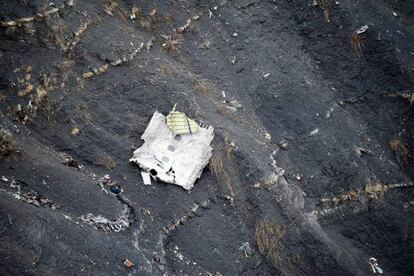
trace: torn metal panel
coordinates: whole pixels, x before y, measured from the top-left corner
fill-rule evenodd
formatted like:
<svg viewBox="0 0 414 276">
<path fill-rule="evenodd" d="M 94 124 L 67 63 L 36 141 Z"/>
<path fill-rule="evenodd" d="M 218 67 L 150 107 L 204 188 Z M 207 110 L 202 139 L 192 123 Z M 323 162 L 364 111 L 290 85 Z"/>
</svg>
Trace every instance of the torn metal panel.
<svg viewBox="0 0 414 276">
<path fill-rule="evenodd" d="M 144 171 L 141 171 L 141 175 L 144 183 L 144 185 L 151 185 L 151 181 L 150 174 Z"/>
<path fill-rule="evenodd" d="M 194 183 L 201 175 L 203 168 L 207 165 L 212 154 L 212 148 L 210 145 L 214 137 L 213 127 L 204 128 L 197 125 L 198 132 L 187 135 L 174 135 L 167 125 L 166 117 L 159 112 L 155 112 L 147 128 L 141 137 L 145 142 L 140 148 L 135 151 L 130 161 L 139 165 L 144 171 L 149 172 L 151 176 L 164 182 L 178 185 L 189 191 L 194 185 Z"/>
</svg>

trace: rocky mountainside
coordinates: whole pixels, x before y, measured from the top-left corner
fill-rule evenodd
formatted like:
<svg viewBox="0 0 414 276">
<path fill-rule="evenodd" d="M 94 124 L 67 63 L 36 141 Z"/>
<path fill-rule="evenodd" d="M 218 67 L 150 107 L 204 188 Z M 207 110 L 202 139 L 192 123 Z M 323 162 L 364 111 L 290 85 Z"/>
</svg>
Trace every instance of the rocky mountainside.
<svg viewBox="0 0 414 276">
<path fill-rule="evenodd" d="M 386 275 L 411 275 L 414 265 L 414 139 L 414 2 L 407 0 L 307 0 L 257 1 L 253 0 L 93 1 L 0 0 L 0 274 L 5 275 L 370 275 L 369 258 L 374 257 Z M 180 187 L 156 181 L 144 186 L 139 167 L 129 162 L 134 150 L 143 144 L 141 137 L 155 110 L 167 115 L 176 102 L 177 108 L 202 125 L 214 126 L 213 154 L 201 177 L 189 193 Z M 119 193 L 108 187 L 115 183 L 123 190 Z"/>
</svg>

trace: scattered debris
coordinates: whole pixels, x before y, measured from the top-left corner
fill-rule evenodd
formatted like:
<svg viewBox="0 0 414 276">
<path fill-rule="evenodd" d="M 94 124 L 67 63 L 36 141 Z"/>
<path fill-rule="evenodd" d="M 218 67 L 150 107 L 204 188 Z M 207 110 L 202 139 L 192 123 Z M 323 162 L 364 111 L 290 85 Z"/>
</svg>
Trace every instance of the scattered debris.
<svg viewBox="0 0 414 276">
<path fill-rule="evenodd" d="M 135 266 L 135 264 L 131 261 L 129 259 L 125 259 L 123 263 L 126 268 L 131 268 Z"/>
<path fill-rule="evenodd" d="M 61 163 L 63 164 L 70 167 L 74 167 L 78 169 L 82 169 L 83 167 L 78 160 L 72 159 L 74 158 L 68 155 L 65 155 L 64 157 L 64 161 Z"/>
<path fill-rule="evenodd" d="M 190 30 L 193 22 L 198 20 L 200 17 L 199 15 L 195 15 L 191 17 L 192 18 L 187 19 L 186 23 L 182 26 L 176 29 L 177 33 L 182 33 L 189 30 L 189 28 Z"/>
<path fill-rule="evenodd" d="M 284 175 L 285 171 L 284 169 L 276 167 L 274 167 L 275 170 L 265 177 L 264 177 L 258 182 L 253 185 L 253 187 L 257 189 L 264 188 L 270 191 L 278 182 L 280 178 Z"/>
<path fill-rule="evenodd" d="M 133 50 L 130 54 L 125 54 L 123 57 L 109 63 L 103 65 L 99 67 L 94 68 L 90 71 L 83 73 L 82 76 L 85 79 L 92 78 L 92 77 L 100 75 L 104 73 L 112 66 L 119 66 L 123 64 L 127 63 L 133 60 L 137 54 L 141 52 L 144 48 L 149 49 L 152 45 L 154 38 L 151 38 L 148 42 L 144 43 L 141 43 L 138 47 L 131 49 Z"/>
<path fill-rule="evenodd" d="M 226 108 L 230 109 L 231 111 L 236 112 L 237 110 L 238 109 L 242 107 L 240 103 L 236 100 L 228 101 L 230 100 L 223 100 L 222 103 L 225 104 L 226 104 Z"/>
<path fill-rule="evenodd" d="M 58 12 L 62 9 L 73 6 L 73 1 L 67 1 L 67 3 L 65 3 L 58 7 L 55 7 L 49 10 L 43 11 L 45 12 L 38 13 L 32 16 L 28 17 L 20 18 L 10 21 L 0 21 L 0 26 L 3 27 L 19 27 L 37 19 L 40 19 L 49 16 Z"/>
<path fill-rule="evenodd" d="M 267 73 L 263 75 L 263 78 L 266 78 L 270 76 L 270 73 Z"/>
<path fill-rule="evenodd" d="M 42 198 L 36 191 L 32 190 L 25 192 L 23 192 L 20 184 L 16 184 L 18 183 L 13 179 L 10 183 L 8 187 L 12 189 L 12 191 L 8 191 L 4 189 L 0 189 L 0 191 L 8 194 L 12 196 L 16 199 L 24 202 L 30 204 L 34 205 L 38 207 L 44 207 L 49 208 L 53 210 L 55 210 L 60 207 L 54 203 L 53 200 L 47 199 Z"/>
<path fill-rule="evenodd" d="M 409 101 L 410 105 L 411 106 L 414 102 L 414 93 L 391 93 L 393 94 L 388 94 L 389 97 L 400 97 Z"/>
<path fill-rule="evenodd" d="M 344 206 L 353 202 L 358 205 L 355 207 L 361 207 L 361 204 L 365 204 L 372 200 L 377 200 L 383 198 L 385 193 L 386 192 L 392 189 L 396 189 L 409 188 L 414 187 L 414 183 L 410 182 L 406 183 L 382 184 L 376 180 L 376 182 L 367 184 L 362 188 L 354 190 L 349 191 L 339 195 L 332 198 L 321 198 L 320 201 L 322 209 L 316 212 L 321 216 L 331 215 L 338 212 L 342 210 Z"/>
<path fill-rule="evenodd" d="M 243 252 L 246 258 L 253 254 L 253 251 L 249 244 L 249 242 L 247 242 L 243 243 L 239 248 L 239 251 Z"/>
<path fill-rule="evenodd" d="M 104 192 L 108 193 L 108 191 L 107 189 L 111 187 L 116 185 L 116 182 L 107 174 L 108 175 L 104 175 L 99 181 L 98 184 Z"/>
<path fill-rule="evenodd" d="M 1 179 L 2 181 L 7 182 L 10 180 L 4 176 L 2 176 Z"/>
<path fill-rule="evenodd" d="M 101 230 L 105 232 L 118 232 L 126 230 L 129 227 L 130 223 L 129 217 L 131 210 L 128 205 L 124 204 L 123 208 L 119 217 L 115 220 L 110 220 L 100 215 L 96 216 L 90 213 L 81 216 L 79 219 L 84 222 L 95 227 L 96 229 Z"/>
<path fill-rule="evenodd" d="M 379 267 L 378 263 L 376 259 L 376 258 L 371 257 L 370 259 L 369 257 L 369 262 L 370 270 L 371 270 L 373 274 L 383 274 L 383 269 Z"/>
<path fill-rule="evenodd" d="M 141 175 L 143 180 L 144 185 L 151 185 L 151 181 L 150 174 L 144 171 L 141 171 Z"/>
<path fill-rule="evenodd" d="M 141 138 L 146 142 L 140 148 L 135 151 L 130 161 L 136 163 L 145 171 L 150 173 L 153 178 L 158 179 L 164 182 L 178 185 L 189 191 L 192 188 L 196 179 L 200 177 L 203 169 L 207 165 L 212 154 L 212 148 L 210 145 L 214 136 L 212 127 L 205 128 L 197 125 L 197 128 L 189 120 L 182 126 L 176 126 L 173 128 L 176 134 L 171 131 L 166 122 L 166 117 L 159 112 L 155 112 L 144 133 Z M 192 134 L 175 135 L 179 133 L 190 133 Z M 174 114 L 177 112 L 173 109 Z"/>
<path fill-rule="evenodd" d="M 354 145 L 354 150 L 359 158 L 360 157 L 361 157 L 362 154 L 369 154 L 372 152 L 367 149 L 361 147 L 355 146 Z"/>
<path fill-rule="evenodd" d="M 70 41 L 65 44 L 67 45 L 63 48 L 64 52 L 68 52 L 73 50 L 80 41 L 80 38 L 82 34 L 86 31 L 88 27 L 92 22 L 93 21 L 89 18 L 85 21 L 87 22 L 82 23 L 80 27 L 74 32 L 73 37 Z"/>
</svg>

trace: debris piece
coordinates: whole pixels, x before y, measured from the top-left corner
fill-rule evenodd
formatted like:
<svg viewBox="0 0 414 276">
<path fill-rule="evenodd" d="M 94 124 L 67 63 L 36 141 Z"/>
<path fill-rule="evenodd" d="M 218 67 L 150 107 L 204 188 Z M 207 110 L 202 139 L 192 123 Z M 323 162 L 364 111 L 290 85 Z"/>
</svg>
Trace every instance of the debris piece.
<svg viewBox="0 0 414 276">
<path fill-rule="evenodd" d="M 242 107 L 240 103 L 236 100 L 228 101 L 230 100 L 224 100 L 221 102 L 227 105 L 226 108 L 227 108 L 233 111 L 233 112 L 237 111 L 237 109 Z M 225 94 L 224 95 L 225 97 Z"/>
<path fill-rule="evenodd" d="M 141 171 L 141 175 L 144 183 L 144 185 L 151 185 L 151 181 L 150 174 L 144 171 Z"/>
<path fill-rule="evenodd" d="M 80 132 L 79 128 L 75 127 L 76 128 L 72 128 L 71 133 L 72 136 L 75 136 L 79 134 Z"/>
<path fill-rule="evenodd" d="M 138 7 L 134 6 L 133 6 L 131 11 L 130 18 L 131 20 L 135 19 L 138 15 L 139 14 L 139 10 Z"/>
<path fill-rule="evenodd" d="M 105 232 L 118 232 L 126 230 L 129 226 L 130 225 L 129 216 L 131 212 L 130 208 L 128 205 L 124 204 L 124 208 L 123 208 L 119 217 L 115 220 L 110 220 L 100 215 L 96 216 L 90 213 L 86 215 L 82 215 L 79 219 L 84 222 L 95 227 L 96 228 Z"/>
<path fill-rule="evenodd" d="M 125 259 L 125 261 L 123 263 L 126 268 L 131 268 L 135 266 L 135 264 L 131 261 L 129 259 Z"/>
<path fill-rule="evenodd" d="M 249 242 L 247 242 L 243 243 L 239 248 L 239 251 L 244 252 L 245 257 L 247 258 L 249 256 L 253 254 L 253 250 L 251 248 L 249 244 Z"/>
<path fill-rule="evenodd" d="M 312 136 L 318 134 L 319 133 L 319 129 L 317 128 L 315 129 L 308 134 Z"/>
<path fill-rule="evenodd" d="M 376 259 L 376 258 L 371 257 L 370 259 L 369 257 L 369 265 L 371 270 L 373 274 L 383 274 L 383 269 L 379 267 L 378 263 Z"/>
<path fill-rule="evenodd" d="M 112 185 L 114 186 L 110 186 L 109 190 L 114 194 L 116 194 L 116 195 L 121 193 L 122 192 L 122 188 L 118 185 Z"/>
<path fill-rule="evenodd" d="M 414 102 L 414 93 L 394 93 L 392 94 L 388 94 L 389 97 L 400 97 L 409 101 L 410 105 L 411 106 Z"/>
<path fill-rule="evenodd" d="M 270 73 L 267 73 L 263 75 L 263 78 L 266 78 L 270 76 Z"/>
<path fill-rule="evenodd" d="M 355 33 L 359 35 L 360 34 L 364 33 L 369 29 L 368 25 L 363 25 L 365 26 L 362 26 L 356 30 L 355 29 Z"/>
<path fill-rule="evenodd" d="M 78 169 L 82 169 L 83 167 L 80 163 L 80 162 L 74 159 L 73 158 L 73 157 L 67 155 L 66 154 L 65 159 L 62 163 L 63 164 L 70 167 L 74 167 Z"/>
<path fill-rule="evenodd" d="M 354 145 L 354 149 L 355 151 L 358 156 L 358 158 L 359 156 L 360 158 L 363 153 L 368 154 L 372 153 L 371 152 L 371 151 L 364 148 L 359 147 L 355 146 Z"/>
<path fill-rule="evenodd" d="M 149 15 L 150 16 L 152 17 L 156 15 L 157 11 L 154 7 L 150 12 Z"/>
<path fill-rule="evenodd" d="M 2 181 L 7 182 L 10 180 L 4 176 L 2 176 L 1 179 Z"/>
<path fill-rule="evenodd" d="M 271 139 L 271 135 L 269 133 L 265 133 L 265 138 L 270 141 Z"/>
<path fill-rule="evenodd" d="M 1 192 L 4 192 L 12 196 L 16 199 L 24 202 L 30 204 L 34 205 L 38 207 L 42 207 L 49 208 L 53 210 L 56 210 L 59 206 L 53 203 L 53 200 L 47 199 L 42 198 L 36 191 L 32 190 L 25 192 L 23 192 L 21 187 L 14 179 L 10 182 L 9 187 L 13 190 L 11 191 L 7 191 L 3 189 L 0 189 Z"/>
<path fill-rule="evenodd" d="M 173 132 L 174 136 L 179 135 L 190 134 L 197 133 L 199 128 L 196 122 L 193 120 L 187 117 L 185 113 L 179 112 L 176 111 L 176 103 L 173 108 L 167 116 L 166 118 L 167 120 L 167 125 L 169 129 Z"/>
<path fill-rule="evenodd" d="M 59 12 L 59 10 L 69 7 L 72 7 L 74 1 L 67 1 L 69 2 L 65 3 L 58 7 L 55 7 L 49 10 L 44 11 L 40 13 L 38 13 L 32 16 L 21 18 L 16 19 L 11 21 L 0 21 L 0 26 L 3 27 L 20 27 L 34 20 L 43 18 Z"/>
<path fill-rule="evenodd" d="M 283 150 L 287 150 L 288 148 L 288 142 L 285 140 L 283 140 L 278 143 L 279 148 Z"/>
<path fill-rule="evenodd" d="M 212 154 L 212 148 L 210 145 L 214 137 L 214 128 L 210 126 L 206 128 L 199 126 L 191 119 L 181 128 L 173 124 L 175 133 L 172 132 L 166 122 L 166 117 L 160 113 L 156 111 L 153 116 L 141 138 L 146 142 L 139 149 L 135 150 L 130 162 L 136 163 L 145 171 L 151 174 L 153 178 L 158 179 L 164 182 L 178 185 L 189 191 L 192 188 L 196 179 L 200 177 L 203 169 L 207 165 Z M 171 120 L 177 112 L 173 109 L 170 119 L 170 127 L 172 122 Z M 193 133 L 185 135 L 175 135 L 179 133 Z M 185 116 L 180 115 L 181 118 L 186 118 L 185 114 L 181 113 Z"/>
<path fill-rule="evenodd" d="M 331 107 L 330 108 L 327 112 L 325 116 L 325 118 L 330 118 L 332 113 L 334 110 L 334 109 L 335 108 Z"/>
<path fill-rule="evenodd" d="M 365 154 L 369 154 L 372 153 L 368 150 L 364 148 L 360 147 L 354 146 L 354 149 L 358 157 L 362 157 L 360 156 L 364 153 Z"/>
<path fill-rule="evenodd" d="M 257 189 L 264 188 L 270 191 L 278 182 L 280 178 L 284 175 L 285 171 L 284 169 L 275 167 L 275 170 L 273 171 L 268 175 L 260 180 L 259 182 L 255 183 L 253 187 Z"/>
</svg>

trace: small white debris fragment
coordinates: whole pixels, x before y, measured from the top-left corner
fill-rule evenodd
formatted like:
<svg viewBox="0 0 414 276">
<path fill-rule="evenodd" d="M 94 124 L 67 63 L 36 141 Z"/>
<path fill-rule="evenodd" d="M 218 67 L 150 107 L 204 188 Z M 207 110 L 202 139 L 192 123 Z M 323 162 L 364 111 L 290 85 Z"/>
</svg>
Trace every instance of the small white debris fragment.
<svg viewBox="0 0 414 276">
<path fill-rule="evenodd" d="M 314 135 L 318 134 L 319 133 L 319 129 L 317 128 L 315 129 L 312 131 L 311 131 L 309 135 L 313 136 Z"/>
<path fill-rule="evenodd" d="M 263 78 L 266 78 L 270 76 L 270 73 L 267 73 L 263 75 Z"/>
<path fill-rule="evenodd" d="M 396 17 L 399 15 L 394 11 L 393 10 L 393 15 Z"/>
<path fill-rule="evenodd" d="M 253 250 L 251 248 L 249 244 L 249 242 L 247 242 L 243 243 L 239 248 L 239 251 L 243 252 L 246 258 L 253 254 Z"/>
<path fill-rule="evenodd" d="M 371 257 L 370 259 L 369 257 L 369 265 L 371 270 L 373 274 L 382 274 L 384 273 L 382 268 L 380 268 L 376 259 L 376 258 Z"/>
<path fill-rule="evenodd" d="M 363 25 L 365 26 L 362 26 L 355 31 L 355 33 L 359 35 L 360 34 L 365 33 L 368 29 L 369 28 L 368 25 Z"/>
<path fill-rule="evenodd" d="M 312 5 L 313 7 L 318 6 L 318 1 L 317 0 L 313 0 Z"/>
<path fill-rule="evenodd" d="M 7 182 L 10 180 L 4 176 L 2 176 L 1 179 L 2 181 Z"/>
<path fill-rule="evenodd" d="M 242 107 L 242 105 L 236 100 L 229 101 L 227 100 L 223 100 L 222 103 L 225 104 L 226 104 L 226 108 L 230 109 L 231 111 L 236 112 L 237 110 L 238 109 Z"/>
<path fill-rule="evenodd" d="M 279 147 L 280 148 L 284 150 L 287 150 L 288 146 L 288 142 L 285 140 L 281 140 L 283 141 L 280 141 L 278 145 Z"/>
<path fill-rule="evenodd" d="M 225 98 L 226 98 L 226 94 L 224 90 L 222 92 L 222 97 Z"/>
<path fill-rule="evenodd" d="M 268 133 L 266 133 L 265 136 L 266 139 L 270 141 L 271 139 L 271 135 Z"/>
<path fill-rule="evenodd" d="M 141 171 L 141 175 L 144 183 L 144 185 L 151 185 L 151 181 L 150 174 L 144 171 Z"/>
<path fill-rule="evenodd" d="M 360 157 L 361 157 L 362 154 L 370 154 L 371 152 L 367 149 L 361 147 L 355 146 L 354 145 L 354 150 L 359 158 Z"/>
<path fill-rule="evenodd" d="M 211 19 L 213 14 L 211 10 L 208 10 L 209 15 L 209 19 Z"/>
<path fill-rule="evenodd" d="M 332 113 L 334 110 L 332 107 L 327 111 L 325 118 L 330 118 Z"/>
</svg>

